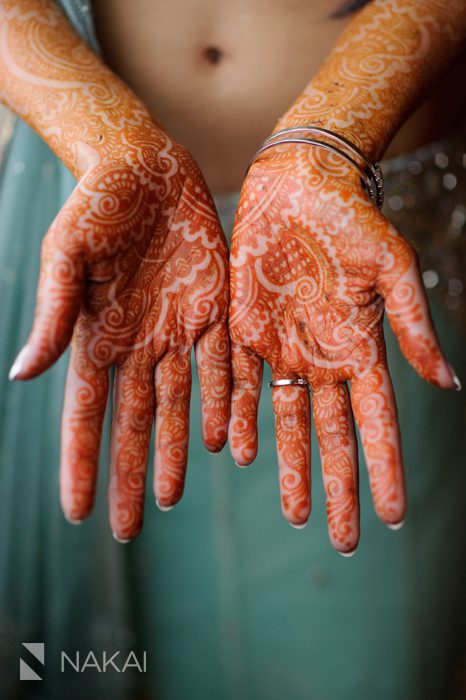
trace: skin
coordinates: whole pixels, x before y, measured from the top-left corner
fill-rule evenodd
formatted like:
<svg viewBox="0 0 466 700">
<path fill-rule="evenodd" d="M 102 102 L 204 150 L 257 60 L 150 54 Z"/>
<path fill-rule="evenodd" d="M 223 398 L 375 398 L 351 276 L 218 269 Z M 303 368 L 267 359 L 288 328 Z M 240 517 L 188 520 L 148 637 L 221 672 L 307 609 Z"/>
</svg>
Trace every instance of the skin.
<svg viewBox="0 0 466 700">
<path fill-rule="evenodd" d="M 386 361 L 382 324 L 384 305 L 405 356 L 424 378 L 447 389 L 454 386 L 451 372 L 441 353 L 431 323 L 414 251 L 374 206 L 352 171 L 336 158 L 306 147 L 300 149 L 281 149 L 260 160 L 249 175 L 240 199 L 231 250 L 231 287 L 230 332 L 232 341 L 233 393 L 229 438 L 233 457 L 239 466 L 249 465 L 257 455 L 258 441 L 256 419 L 264 359 L 272 366 L 273 378 L 305 378 L 312 388 L 314 421 L 320 447 L 331 543 L 336 549 L 346 552 L 355 550 L 359 537 L 358 464 L 353 412 L 361 434 L 376 512 L 385 523 L 393 525 L 403 520 L 406 504 L 398 423 L 394 398 Z M 302 386 L 272 388 L 272 397 L 275 414 L 281 502 L 284 516 L 294 525 L 305 525 L 311 510 L 310 473 L 310 405 L 308 391 Z"/>
<path fill-rule="evenodd" d="M 92 4 L 98 38 L 106 61 L 138 95 L 171 135 L 188 148 L 198 163 L 211 191 L 217 193 L 241 189 L 249 161 L 276 124 L 278 117 L 287 111 L 328 57 L 340 35 L 354 18 L 331 19 L 331 14 L 342 5 L 342 0 L 198 0 L 131 0 L 130 11 L 127 0 L 93 0 Z M 386 153 L 390 157 L 437 139 L 462 122 L 466 113 L 466 91 L 457 88 L 463 84 L 466 67 L 466 51 L 425 93 L 421 103 L 396 134 Z M 212 49 L 218 52 L 215 60 Z"/>
<path fill-rule="evenodd" d="M 55 87 L 7 67 L 1 77 L 4 100 L 32 124 L 79 178 L 94 175 L 78 195 L 69 236 L 63 235 L 69 217 L 63 216 L 45 247 L 36 326 L 17 378 L 32 376 L 47 368 L 68 342 L 77 313 L 73 357 L 64 420 L 62 500 L 67 511 L 67 494 L 76 494 L 81 513 L 91 504 L 108 366 L 118 364 L 111 464 L 117 464 L 110 491 L 112 525 L 120 538 L 133 537 L 142 523 L 142 495 L 148 427 L 153 405 L 151 368 L 155 367 L 157 406 L 167 406 L 168 422 L 156 421 L 156 488 L 161 506 L 171 506 L 181 494 L 185 464 L 188 388 L 187 347 L 200 336 L 187 332 L 194 324 L 202 338 L 212 332 L 212 350 L 197 353 L 207 359 L 200 386 L 211 411 L 203 423 L 208 445 L 215 450 L 223 443 L 227 414 L 228 374 L 225 363 L 227 341 L 224 329 L 225 284 L 216 287 L 202 272 L 183 286 L 188 312 L 169 291 L 154 313 L 167 279 L 175 286 L 207 250 L 219 250 L 218 270 L 224 270 L 224 242 L 202 177 L 186 151 L 168 137 L 134 94 L 83 47 L 50 4 L 48 11 L 57 30 L 44 32 L 41 43 L 57 61 L 44 61 Z M 313 407 L 323 460 L 332 544 L 341 552 L 353 551 L 358 539 L 357 460 L 350 401 L 362 433 L 377 512 L 389 524 L 399 523 L 405 505 L 396 411 L 386 366 L 381 326 L 383 299 L 406 356 L 424 377 L 440 385 L 453 387 L 453 377 L 435 341 L 413 251 L 374 208 L 345 164 L 310 148 L 276 147 L 253 166 L 243 188 L 232 247 L 231 316 L 234 390 L 230 434 L 233 454 L 241 465 L 251 462 L 258 447 L 255 423 L 262 357 L 271 362 L 275 376 L 306 376 L 314 392 Z M 464 37 L 464 13 L 458 0 L 446 11 L 441 2 L 428 1 L 420 8 L 406 0 L 375 2 L 349 27 L 324 67 L 277 126 L 312 123 L 335 129 L 362 147 L 371 158 L 379 157 L 403 120 L 430 85 L 459 51 Z M 287 519 L 297 526 L 306 522 L 310 508 L 309 445 L 309 398 L 303 387 L 273 389 L 283 507 Z M 110 204 L 127 200 L 114 190 L 113 163 L 124 161 L 124 177 L 137 177 L 134 189 L 148 203 L 122 232 L 111 206 L 105 206 L 106 227 L 78 229 L 98 202 L 101 184 Z M 38 1 L 21 0 L 22 21 L 18 20 L 15 3 L 2 0 L 0 7 L 7 12 L 8 51 L 20 65 L 31 60 L 23 36 L 41 24 Z M 232 151 L 218 150 L 213 125 L 224 122 L 205 103 L 198 112 L 213 119 L 204 128 L 219 170 L 227 173 Z M 153 111 L 166 108 L 163 123 L 176 126 L 175 113 L 190 125 L 181 106 L 154 97 L 162 93 L 153 87 Z M 153 276 L 165 254 L 156 244 L 151 257 L 148 239 L 161 245 L 160 220 L 176 266 Z M 169 328 L 177 326 L 159 352 L 152 330 L 164 314 Z M 209 287 L 208 302 L 192 320 L 196 285 Z M 213 229 L 212 238 L 197 247 L 184 234 Z M 382 55 L 380 75 L 371 61 L 388 37 L 388 55 Z M 136 333 L 132 321 L 142 304 L 144 321 Z M 147 171 L 159 175 L 162 168 L 162 185 L 146 182 Z M 227 188 L 245 165 L 243 149 Z M 242 135 L 251 133 L 256 122 L 248 118 L 251 129 L 234 120 Z M 183 33 L 163 31 L 184 47 Z M 66 281 L 55 273 L 66 260 Z M 224 128 L 231 144 L 240 133 Z M 165 163 L 165 153 L 173 154 L 173 170 Z M 222 190 L 221 181 L 209 176 L 215 189 Z M 115 347 L 115 338 L 128 340 L 123 348 Z M 219 95 L 218 84 L 212 81 L 211 95 Z M 419 25 L 423 27 L 422 44 L 417 47 Z M 101 334 L 105 358 L 97 353 Z M 44 93 L 53 109 L 44 112 Z M 344 64 L 347 57 L 352 66 L 349 77 Z M 172 213 L 180 208 L 181 225 Z M 93 274 L 83 285 L 84 270 Z M 116 255 L 99 257 L 99 249 Z M 215 269 L 209 257 L 205 270 Z M 112 110 L 106 99 L 110 86 Z M 351 398 L 345 384 L 351 379 Z M 78 401 L 78 420 L 72 410 Z M 62 76 L 64 63 L 71 72 Z"/>
<path fill-rule="evenodd" d="M 0 97 L 42 136 L 73 173 L 79 182 L 44 237 L 35 319 L 31 335 L 11 369 L 12 379 L 30 379 L 42 373 L 60 356 L 71 341 L 72 348 L 63 409 L 60 478 L 61 503 L 66 517 L 75 523 L 90 514 L 94 499 L 102 423 L 108 397 L 110 366 L 116 366 L 112 426 L 109 507 L 110 524 L 116 537 L 124 541 L 136 536 L 142 527 L 145 477 L 151 427 L 155 416 L 154 492 L 160 507 L 168 508 L 182 496 L 186 466 L 191 372 L 190 351 L 195 346 L 202 400 L 202 434 L 206 447 L 215 453 L 225 443 L 229 410 L 229 343 L 227 329 L 228 287 L 227 246 L 212 200 L 199 169 L 185 148 L 173 141 L 152 118 L 143 104 L 78 38 L 54 3 L 35 0 L 0 0 Z"/>
<path fill-rule="evenodd" d="M 276 124 L 273 131 L 292 126 L 300 126 L 312 120 L 312 124 L 335 130 L 360 148 L 370 160 L 379 160 L 400 127 L 448 68 L 464 55 L 466 39 L 466 10 L 462 1 L 424 0 L 421 4 L 415 0 L 374 0 L 362 10 L 343 32 L 321 69 Z"/>
<path fill-rule="evenodd" d="M 397 413 L 385 353 L 382 326 L 384 307 L 404 355 L 421 377 L 442 388 L 455 388 L 458 381 L 442 354 L 431 321 L 415 252 L 362 191 L 358 175 L 338 156 L 317 147 L 285 144 L 267 150 L 255 161 L 243 185 L 233 233 L 230 263 L 231 300 L 230 311 L 233 389 L 229 438 L 233 457 L 240 467 L 253 462 L 258 446 L 256 419 L 264 358 L 272 366 L 273 378 L 305 378 L 312 389 L 313 416 L 320 447 L 331 543 L 339 552 L 353 553 L 359 540 L 358 465 L 353 415 L 360 430 L 376 512 L 384 523 L 396 527 L 404 519 L 406 500 Z M 463 2 L 399 0 L 375 0 L 350 25 L 318 74 L 274 129 L 311 124 L 331 129 L 351 140 L 373 160 L 380 157 L 402 120 L 464 44 L 466 36 L 466 13 Z M 282 511 L 290 523 L 301 527 L 310 515 L 310 404 L 306 387 L 273 387 L 272 396 L 275 415 Z"/>
</svg>

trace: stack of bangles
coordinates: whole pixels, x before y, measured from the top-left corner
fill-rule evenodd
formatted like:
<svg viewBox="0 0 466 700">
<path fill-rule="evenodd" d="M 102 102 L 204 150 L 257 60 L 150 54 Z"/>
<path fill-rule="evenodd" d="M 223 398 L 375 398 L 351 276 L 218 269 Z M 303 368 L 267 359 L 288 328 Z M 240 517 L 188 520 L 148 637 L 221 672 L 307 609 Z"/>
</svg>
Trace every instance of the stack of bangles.
<svg viewBox="0 0 466 700">
<path fill-rule="evenodd" d="M 259 155 L 270 148 L 285 143 L 299 143 L 320 147 L 337 154 L 355 168 L 361 177 L 362 184 L 378 208 L 382 208 L 384 197 L 384 189 L 382 172 L 378 162 L 373 163 L 357 147 L 344 137 L 327 129 L 310 125 L 291 127 L 278 131 L 267 138 L 251 160 L 247 169 L 246 174 Z"/>
<path fill-rule="evenodd" d="M 349 163 L 360 174 L 362 185 L 378 208 L 382 208 L 384 197 L 384 189 L 383 178 L 380 166 L 377 162 L 372 163 L 357 147 L 344 137 L 327 129 L 310 125 L 291 127 L 278 131 L 267 138 L 251 160 L 247 169 L 246 174 L 260 154 L 273 147 L 285 143 L 291 143 L 306 144 L 323 148 L 337 154 Z M 307 380 L 300 378 L 279 378 L 269 382 L 269 387 L 277 387 L 290 385 L 309 386 Z"/>
</svg>

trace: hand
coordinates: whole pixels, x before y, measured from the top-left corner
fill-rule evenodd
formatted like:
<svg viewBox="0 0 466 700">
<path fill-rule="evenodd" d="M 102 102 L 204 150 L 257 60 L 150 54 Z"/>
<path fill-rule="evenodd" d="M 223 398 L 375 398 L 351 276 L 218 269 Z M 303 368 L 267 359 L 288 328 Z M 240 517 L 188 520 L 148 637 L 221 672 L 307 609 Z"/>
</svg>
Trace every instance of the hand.
<svg viewBox="0 0 466 700">
<path fill-rule="evenodd" d="M 230 327 L 233 386 L 229 439 L 234 460 L 242 467 L 253 462 L 258 448 L 256 419 L 264 358 L 272 367 L 273 378 L 305 378 L 312 389 L 313 418 L 320 447 L 330 538 L 335 549 L 348 554 L 356 548 L 359 536 L 358 463 L 353 412 L 361 434 L 375 509 L 379 517 L 390 526 L 401 522 L 405 512 L 405 493 L 399 431 L 394 395 L 387 366 L 382 326 L 384 307 L 404 355 L 421 377 L 439 386 L 454 389 L 456 379 L 440 350 L 432 324 L 414 250 L 375 207 L 362 189 L 358 176 L 337 156 L 314 147 L 289 145 L 272 148 L 254 163 L 243 186 L 233 232 L 230 263 Z M 282 511 L 291 524 L 305 524 L 310 514 L 310 400 L 306 386 L 285 386 L 271 389 L 275 416 Z"/>
<path fill-rule="evenodd" d="M 225 444 L 229 409 L 229 344 L 226 323 L 228 300 L 227 245 L 203 177 L 188 153 L 157 129 L 143 133 L 136 127 L 125 132 L 126 147 L 119 147 L 118 157 L 104 159 L 88 169 L 45 235 L 34 325 L 29 340 L 12 368 L 11 379 L 29 379 L 43 373 L 62 354 L 73 336 L 63 415 L 60 483 L 62 508 L 70 521 L 87 517 L 93 506 L 102 423 L 107 403 L 110 367 L 116 365 L 111 446 L 110 523 L 116 537 L 124 541 L 136 536 L 142 526 L 145 476 L 151 429 L 155 410 L 155 495 L 161 508 L 173 506 L 182 496 L 186 468 L 191 375 L 190 354 L 194 344 L 202 398 L 202 437 L 207 448 L 215 453 Z"/>
</svg>

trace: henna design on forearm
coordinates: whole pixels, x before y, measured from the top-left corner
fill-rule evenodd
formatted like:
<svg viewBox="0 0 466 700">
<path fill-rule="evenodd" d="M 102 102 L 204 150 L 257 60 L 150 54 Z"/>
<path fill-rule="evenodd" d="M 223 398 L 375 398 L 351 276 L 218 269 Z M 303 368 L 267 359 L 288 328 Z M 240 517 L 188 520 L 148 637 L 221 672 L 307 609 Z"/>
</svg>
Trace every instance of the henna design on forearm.
<svg viewBox="0 0 466 700">
<path fill-rule="evenodd" d="M 232 239 L 230 325 L 232 348 L 233 393 L 229 438 L 233 457 L 241 467 L 251 463 L 257 454 L 257 411 L 263 358 L 270 363 L 274 377 L 307 378 L 312 390 L 313 416 L 320 448 L 331 543 L 341 553 L 354 552 L 359 538 L 358 466 L 353 414 L 360 430 L 375 507 L 380 518 L 392 527 L 402 522 L 406 506 L 400 442 L 395 402 L 386 363 L 382 324 L 384 307 L 405 356 L 422 377 L 444 388 L 454 388 L 459 383 L 442 354 L 433 329 L 414 251 L 373 205 L 363 191 L 358 176 L 338 156 L 314 147 L 284 144 L 262 153 L 251 167 L 242 190 Z M 278 122 L 273 132 L 292 126 L 314 125 L 333 130 L 353 142 L 371 159 L 378 159 L 403 120 L 462 48 L 466 39 L 466 9 L 462 0 L 446 3 L 439 0 L 374 0 L 351 22 L 317 75 Z M 282 509 L 290 523 L 303 526 L 309 515 L 309 406 L 305 388 L 276 386 L 273 390 Z"/>
<path fill-rule="evenodd" d="M 382 156 L 393 136 L 407 117 L 451 62 L 466 45 L 466 7 L 463 0 L 421 0 L 374 0 L 358 14 L 343 33 L 321 69 L 290 108 L 277 123 L 276 129 L 307 124 L 328 128 L 345 136 L 363 150 L 370 159 L 377 160 Z"/>
</svg>

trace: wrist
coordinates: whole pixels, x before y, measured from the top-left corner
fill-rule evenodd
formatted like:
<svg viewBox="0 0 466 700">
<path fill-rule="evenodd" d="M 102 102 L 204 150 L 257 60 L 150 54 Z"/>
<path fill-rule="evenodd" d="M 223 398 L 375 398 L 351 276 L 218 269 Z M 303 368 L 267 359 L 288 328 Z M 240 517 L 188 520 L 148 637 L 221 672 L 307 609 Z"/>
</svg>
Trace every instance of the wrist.
<svg viewBox="0 0 466 700">
<path fill-rule="evenodd" d="M 141 144 L 145 140 L 155 146 L 159 143 L 162 148 L 167 139 L 161 127 L 156 123 L 143 103 L 132 91 L 85 43 L 75 32 L 53 0 L 0 0 L 0 22 L 3 26 L 2 51 L 0 57 L 0 99 L 37 132 L 78 179 L 95 163 L 121 156 L 125 151 L 125 143 L 130 145 L 136 134 Z"/>
<path fill-rule="evenodd" d="M 329 174 L 334 173 L 336 168 L 340 175 L 346 177 L 345 173 L 351 172 L 356 176 L 376 206 L 382 208 L 384 196 L 383 178 L 379 163 L 371 162 L 360 149 L 347 139 L 330 130 L 309 125 L 304 126 L 290 127 L 277 131 L 265 140 L 253 158 L 249 167 L 259 158 L 266 156 L 272 151 L 272 160 L 281 161 L 287 166 L 290 162 L 295 165 L 298 158 L 302 157 L 295 152 L 290 154 L 289 147 L 300 147 L 306 161 L 305 170 L 316 161 L 320 170 Z M 274 158 L 273 151 L 286 148 Z"/>
<path fill-rule="evenodd" d="M 274 134 L 285 129 L 296 127 L 308 127 L 310 126 L 329 130 L 342 137 L 351 143 L 363 153 L 369 160 L 374 161 L 378 160 L 386 149 L 391 138 L 391 135 L 387 133 L 384 141 L 376 141 L 367 122 L 355 121 L 350 124 L 346 124 L 343 120 L 339 121 L 332 118 L 328 118 L 320 113 L 315 113 L 310 110 L 298 115 L 291 110 L 278 120 L 272 132 Z M 388 143 L 384 143 L 385 139 Z"/>
</svg>

